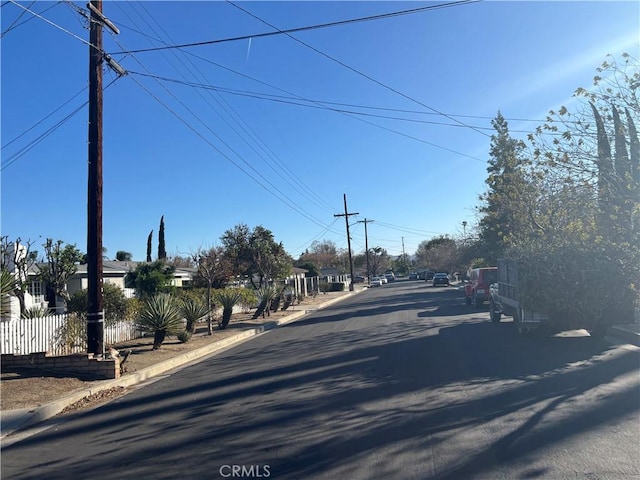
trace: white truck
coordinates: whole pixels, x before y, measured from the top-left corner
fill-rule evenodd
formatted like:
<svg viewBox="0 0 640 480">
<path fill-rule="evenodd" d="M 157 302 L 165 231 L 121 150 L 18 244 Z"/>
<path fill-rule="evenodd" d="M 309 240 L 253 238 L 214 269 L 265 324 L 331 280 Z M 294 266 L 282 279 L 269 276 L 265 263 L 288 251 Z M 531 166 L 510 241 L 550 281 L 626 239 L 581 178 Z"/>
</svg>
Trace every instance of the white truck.
<svg viewBox="0 0 640 480">
<path fill-rule="evenodd" d="M 489 301 L 490 307 L 490 317 L 492 322 L 500 322 L 502 315 L 513 317 L 513 321 L 519 333 L 526 334 L 535 331 L 543 331 L 547 333 L 556 333 L 562 331 L 578 329 L 587 329 L 592 337 L 601 338 L 605 336 L 610 326 L 604 319 L 596 322 L 583 320 L 577 316 L 568 316 L 561 318 L 548 315 L 544 313 L 531 311 L 522 305 L 518 277 L 518 266 L 515 261 L 504 259 L 498 259 L 497 283 L 491 284 Z"/>
</svg>

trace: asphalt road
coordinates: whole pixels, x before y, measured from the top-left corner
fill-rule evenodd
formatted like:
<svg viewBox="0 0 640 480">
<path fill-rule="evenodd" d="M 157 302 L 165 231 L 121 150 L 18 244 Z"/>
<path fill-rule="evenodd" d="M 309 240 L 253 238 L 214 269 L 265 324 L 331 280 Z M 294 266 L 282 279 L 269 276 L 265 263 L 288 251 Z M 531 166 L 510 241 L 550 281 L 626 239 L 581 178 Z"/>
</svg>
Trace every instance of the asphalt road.
<svg viewBox="0 0 640 480">
<path fill-rule="evenodd" d="M 433 288 L 420 281 L 400 281 L 368 290 L 331 307 L 152 382 L 101 408 L 75 415 L 67 421 L 2 450 L 1 473 L 3 479 L 171 478 L 378 479 L 638 479 L 640 475 L 640 348 L 613 344 L 580 334 L 542 339 L 519 337 L 508 320 L 492 325 L 485 310 L 466 306 L 460 293 L 452 288 Z"/>
</svg>

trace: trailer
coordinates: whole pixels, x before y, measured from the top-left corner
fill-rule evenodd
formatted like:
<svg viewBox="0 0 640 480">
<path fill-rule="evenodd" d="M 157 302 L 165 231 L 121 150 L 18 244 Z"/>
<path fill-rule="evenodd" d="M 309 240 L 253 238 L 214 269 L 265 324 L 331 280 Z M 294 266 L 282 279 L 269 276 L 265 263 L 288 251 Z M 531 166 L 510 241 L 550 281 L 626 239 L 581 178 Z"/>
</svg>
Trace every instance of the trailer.
<svg viewBox="0 0 640 480">
<path fill-rule="evenodd" d="M 598 321 L 586 321 L 578 315 L 572 315 L 559 317 L 527 309 L 522 303 L 519 278 L 519 267 L 515 261 L 506 259 L 498 259 L 497 282 L 490 286 L 489 300 L 491 321 L 496 323 L 501 321 L 502 315 L 513 317 L 513 322 L 519 333 L 524 334 L 542 330 L 546 333 L 556 333 L 562 331 L 578 329 L 586 329 L 592 337 L 603 338 L 611 325 L 605 318 Z"/>
</svg>

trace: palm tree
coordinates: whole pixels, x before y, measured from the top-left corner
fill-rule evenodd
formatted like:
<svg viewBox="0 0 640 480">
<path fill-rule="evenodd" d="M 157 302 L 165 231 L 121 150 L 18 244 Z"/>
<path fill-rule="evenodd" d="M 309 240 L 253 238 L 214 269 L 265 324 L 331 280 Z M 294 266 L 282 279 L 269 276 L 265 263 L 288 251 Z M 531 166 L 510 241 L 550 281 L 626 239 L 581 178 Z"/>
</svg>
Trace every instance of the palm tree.
<svg viewBox="0 0 640 480">
<path fill-rule="evenodd" d="M 183 330 L 183 321 L 180 309 L 170 294 L 158 294 L 148 299 L 145 303 L 137 321 L 137 326 L 140 330 L 150 332 L 154 334 L 154 339 L 153 350 L 159 349 L 167 335 L 176 335 Z"/>
<path fill-rule="evenodd" d="M 219 325 L 221 329 L 225 329 L 230 321 L 232 315 L 233 307 L 240 301 L 241 297 L 240 291 L 237 289 L 227 288 L 222 290 L 217 291 L 215 295 L 218 302 L 222 305 L 223 309 L 222 319 Z"/>
<path fill-rule="evenodd" d="M 186 326 L 185 330 L 190 333 L 194 333 L 196 328 L 196 322 L 208 313 L 208 307 L 202 302 L 193 298 L 186 298 L 182 304 L 182 313 L 186 320 Z"/>
</svg>

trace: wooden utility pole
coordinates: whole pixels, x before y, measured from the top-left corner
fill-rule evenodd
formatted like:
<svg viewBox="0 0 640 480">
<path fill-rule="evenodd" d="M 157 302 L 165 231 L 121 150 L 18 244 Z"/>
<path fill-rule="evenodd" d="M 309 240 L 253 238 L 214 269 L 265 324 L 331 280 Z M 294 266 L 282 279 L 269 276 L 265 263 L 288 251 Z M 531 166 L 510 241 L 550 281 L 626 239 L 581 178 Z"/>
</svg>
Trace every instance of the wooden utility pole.
<svg viewBox="0 0 640 480">
<path fill-rule="evenodd" d="M 367 281 L 369 284 L 371 280 L 370 276 L 371 276 L 370 266 L 369 255 L 368 242 L 367 223 L 370 223 L 375 221 L 373 220 L 367 220 L 366 218 L 362 221 L 356 222 L 359 223 L 364 223 L 365 227 L 365 249 L 366 253 L 367 275 Z"/>
<path fill-rule="evenodd" d="M 92 0 L 90 4 L 95 8 L 90 8 L 89 85 L 88 163 L 88 197 L 87 254 L 88 293 L 87 342 L 87 353 L 104 354 L 104 318 L 102 290 L 103 286 L 102 231 L 102 189 L 103 185 L 102 170 L 102 121 L 103 111 L 102 72 L 103 60 L 102 37 L 102 20 L 99 14 L 102 10 L 102 0 Z"/>
<path fill-rule="evenodd" d="M 350 281 L 349 290 L 352 291 L 354 290 L 354 284 L 353 279 L 354 281 L 353 265 L 351 248 L 349 226 L 348 217 L 352 215 L 357 215 L 360 213 L 348 213 L 347 207 L 347 203 L 346 194 L 343 194 L 344 198 L 344 202 L 345 214 L 334 214 L 334 217 L 338 217 L 345 216 L 347 238 L 348 242 L 348 252 L 350 268 Z"/>
</svg>

